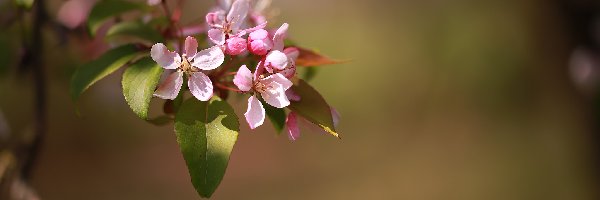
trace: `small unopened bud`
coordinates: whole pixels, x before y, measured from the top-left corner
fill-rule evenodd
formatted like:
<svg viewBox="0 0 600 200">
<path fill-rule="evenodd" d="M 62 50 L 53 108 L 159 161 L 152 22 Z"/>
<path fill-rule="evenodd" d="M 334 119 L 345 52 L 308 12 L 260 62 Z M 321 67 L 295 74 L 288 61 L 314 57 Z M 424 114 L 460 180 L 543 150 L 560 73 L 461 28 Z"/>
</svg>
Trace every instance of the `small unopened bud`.
<svg viewBox="0 0 600 200">
<path fill-rule="evenodd" d="M 239 37 L 234 37 L 226 40 L 226 46 L 225 53 L 229 55 L 238 55 L 246 51 L 247 47 L 247 40 Z"/>
<path fill-rule="evenodd" d="M 269 35 L 267 31 L 263 29 L 259 29 L 249 34 L 248 40 L 249 42 L 248 47 L 250 52 L 257 55 L 265 55 L 269 52 L 268 51 L 272 49 L 273 45 L 272 41 L 269 39 L 268 35 Z"/>
</svg>

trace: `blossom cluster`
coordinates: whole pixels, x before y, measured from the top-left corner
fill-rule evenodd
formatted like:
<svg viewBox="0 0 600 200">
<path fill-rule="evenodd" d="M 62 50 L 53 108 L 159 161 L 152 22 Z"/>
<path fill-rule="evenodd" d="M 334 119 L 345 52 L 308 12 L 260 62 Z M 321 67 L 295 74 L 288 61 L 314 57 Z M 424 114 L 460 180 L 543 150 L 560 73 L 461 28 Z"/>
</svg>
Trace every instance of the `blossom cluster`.
<svg viewBox="0 0 600 200">
<path fill-rule="evenodd" d="M 266 29 L 268 23 L 258 3 L 253 4 L 247 0 L 237 0 L 233 1 L 222 1 L 205 16 L 206 22 L 205 37 L 215 46 L 198 51 L 198 42 L 193 36 L 187 36 L 183 48 L 178 48 L 182 53 L 169 50 L 165 44 L 159 43 L 154 44 L 151 49 L 151 58 L 170 73 L 155 90 L 154 96 L 164 99 L 174 100 L 178 95 L 186 79 L 189 90 L 194 97 L 201 101 L 209 101 L 217 90 L 227 90 L 250 95 L 247 102 L 247 109 L 244 115 L 247 123 L 252 130 L 263 124 L 266 116 L 264 102 L 276 108 L 284 108 L 289 106 L 292 101 L 300 101 L 302 97 L 298 95 L 291 89 L 296 75 L 296 60 L 301 53 L 297 47 L 285 47 L 284 41 L 286 38 L 289 25 L 285 22 L 275 30 Z M 298 117 L 296 113 L 291 110 L 286 117 L 286 131 L 291 141 L 299 137 Z M 242 60 L 255 60 L 256 66 L 247 66 Z M 333 120 L 337 125 L 338 115 L 335 110 L 331 109 Z M 231 74 L 234 79 L 223 78 L 227 74 Z"/>
</svg>

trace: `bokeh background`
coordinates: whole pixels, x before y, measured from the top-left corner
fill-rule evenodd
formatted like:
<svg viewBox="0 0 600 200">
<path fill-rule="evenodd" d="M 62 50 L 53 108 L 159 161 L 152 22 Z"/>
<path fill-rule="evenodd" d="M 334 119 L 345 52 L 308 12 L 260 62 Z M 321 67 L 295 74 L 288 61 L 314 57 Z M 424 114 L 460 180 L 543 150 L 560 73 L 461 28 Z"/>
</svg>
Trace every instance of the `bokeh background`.
<svg viewBox="0 0 600 200">
<path fill-rule="evenodd" d="M 511 199 L 545 199 L 586 200 L 598 199 L 598 120 L 594 102 L 594 87 L 589 80 L 595 43 L 584 38 L 600 37 L 592 23 L 599 4 L 592 1 L 528 0 L 426 0 L 422 1 L 394 0 L 351 1 L 343 0 L 274 0 L 273 4 L 280 12 L 272 27 L 284 22 L 290 23 L 290 37 L 303 46 L 317 49 L 324 54 L 352 62 L 322 67 L 312 84 L 341 114 L 341 140 L 304 129 L 300 140 L 291 143 L 285 135 L 277 136 L 269 123 L 251 132 L 244 122 L 226 174 L 213 199 L 420 199 L 426 200 Z M 92 87 L 79 102 L 80 118 L 68 93 L 68 81 L 82 54 L 67 47 L 78 44 L 76 39 L 63 48 L 56 40 L 47 43 L 49 102 L 48 136 L 33 176 L 32 185 L 43 199 L 54 200 L 85 199 L 199 199 L 189 180 L 186 167 L 176 142 L 172 126 L 157 127 L 140 120 L 130 110 L 121 94 L 120 77 L 114 74 Z M 32 106 L 31 76 L 14 76 L 14 71 L 8 70 L 7 75 L 0 76 L 0 109 L 12 133 L 31 131 Z M 184 21 L 201 20 L 211 1 L 188 1 L 184 14 Z M 231 98 L 240 117 L 245 109 L 245 100 Z M 49 1 L 50 15 L 54 17 L 62 1 Z M 160 113 L 160 105 L 156 100 L 152 113 Z M 1 40 L 12 40 L 5 34 Z"/>
</svg>

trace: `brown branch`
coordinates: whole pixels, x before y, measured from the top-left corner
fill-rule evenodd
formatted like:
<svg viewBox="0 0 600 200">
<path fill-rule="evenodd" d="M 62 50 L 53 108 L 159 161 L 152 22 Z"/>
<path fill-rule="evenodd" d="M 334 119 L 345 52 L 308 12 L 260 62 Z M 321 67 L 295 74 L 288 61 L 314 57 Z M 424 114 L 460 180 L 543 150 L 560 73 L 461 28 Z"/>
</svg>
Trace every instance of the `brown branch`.
<svg viewBox="0 0 600 200">
<path fill-rule="evenodd" d="M 34 15 L 31 39 L 29 45 L 25 48 L 29 54 L 29 61 L 21 64 L 28 65 L 33 74 L 34 106 L 34 134 L 32 143 L 23 150 L 26 154 L 23 161 L 21 173 L 23 178 L 26 180 L 30 180 L 33 169 L 38 159 L 46 134 L 47 116 L 47 96 L 46 81 L 43 57 L 43 52 L 44 44 L 42 34 L 42 30 L 47 21 L 46 22 L 48 16 L 45 9 L 45 0 L 36 0 L 33 7 Z"/>
</svg>

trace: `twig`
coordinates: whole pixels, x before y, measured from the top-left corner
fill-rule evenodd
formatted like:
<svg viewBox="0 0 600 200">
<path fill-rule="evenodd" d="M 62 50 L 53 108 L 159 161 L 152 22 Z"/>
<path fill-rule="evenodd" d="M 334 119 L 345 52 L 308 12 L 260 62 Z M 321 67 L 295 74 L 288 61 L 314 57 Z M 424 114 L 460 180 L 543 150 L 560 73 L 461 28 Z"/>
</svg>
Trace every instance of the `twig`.
<svg viewBox="0 0 600 200">
<path fill-rule="evenodd" d="M 237 89 L 229 87 L 220 83 L 215 83 L 215 86 L 218 88 L 231 91 L 237 92 L 239 93 L 243 93 L 244 91 Z"/>
<path fill-rule="evenodd" d="M 31 40 L 27 49 L 30 53 L 30 62 L 24 63 L 22 64 L 29 64 L 32 70 L 33 76 L 34 88 L 33 88 L 35 97 L 34 104 L 34 133 L 33 140 L 28 149 L 26 149 L 27 154 L 23 161 L 22 176 L 25 180 L 30 180 L 31 178 L 32 171 L 38 159 L 42 145 L 46 136 L 46 126 L 47 122 L 46 117 L 47 112 L 46 95 L 45 72 L 43 58 L 43 43 L 42 30 L 47 18 L 47 14 L 45 8 L 45 0 L 37 0 L 34 4 L 34 15 Z"/>
</svg>

